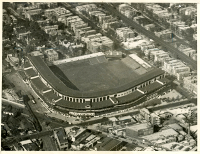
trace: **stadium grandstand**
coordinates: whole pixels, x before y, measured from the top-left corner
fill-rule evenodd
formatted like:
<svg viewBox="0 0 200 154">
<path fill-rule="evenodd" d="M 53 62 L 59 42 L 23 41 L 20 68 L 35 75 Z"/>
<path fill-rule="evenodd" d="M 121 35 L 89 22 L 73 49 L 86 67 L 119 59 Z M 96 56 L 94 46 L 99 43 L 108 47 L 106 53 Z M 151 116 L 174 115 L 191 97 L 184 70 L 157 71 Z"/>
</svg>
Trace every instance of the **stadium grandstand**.
<svg viewBox="0 0 200 154">
<path fill-rule="evenodd" d="M 132 106 L 138 103 L 137 101 L 142 99 L 154 92 L 161 90 L 169 84 L 169 80 L 165 79 L 165 72 L 160 69 L 151 67 L 151 66 L 134 55 L 124 58 L 121 60 L 108 61 L 103 53 L 97 53 L 95 54 L 87 55 L 68 59 L 55 61 L 54 66 L 59 69 L 52 69 L 46 65 L 46 63 L 38 56 L 34 56 L 28 55 L 27 57 L 29 61 L 28 64 L 25 64 L 24 70 L 31 85 L 36 92 L 40 92 L 40 94 L 53 108 L 64 112 L 78 114 L 86 113 L 90 114 L 103 112 L 107 110 L 113 110 L 113 108 L 118 109 Z M 65 83 L 63 79 L 68 80 Z M 58 77 L 62 75 L 62 78 Z M 59 70 L 59 72 L 55 72 Z"/>
</svg>

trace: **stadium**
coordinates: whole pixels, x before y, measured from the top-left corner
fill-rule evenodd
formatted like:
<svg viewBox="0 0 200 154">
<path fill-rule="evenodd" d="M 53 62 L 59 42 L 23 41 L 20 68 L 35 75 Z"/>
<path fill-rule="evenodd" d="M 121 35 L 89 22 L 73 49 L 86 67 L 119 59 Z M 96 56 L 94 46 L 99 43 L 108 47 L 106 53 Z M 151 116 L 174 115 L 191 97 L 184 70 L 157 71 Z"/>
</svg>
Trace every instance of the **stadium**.
<svg viewBox="0 0 200 154">
<path fill-rule="evenodd" d="M 156 92 L 164 88 L 169 82 L 165 77 L 165 72 L 160 69 L 152 67 L 136 55 L 132 54 L 120 60 L 107 60 L 102 52 L 72 58 L 54 61 L 52 66 L 48 67 L 44 61 L 38 56 L 34 56 L 28 55 L 29 62 L 24 64 L 24 71 L 33 89 L 45 98 L 47 104 L 53 108 L 66 113 L 66 112 L 75 115 L 95 115 L 102 112 L 113 110 L 113 106 L 115 110 L 129 107 L 138 104 L 138 100 L 144 99 L 152 93 Z"/>
</svg>

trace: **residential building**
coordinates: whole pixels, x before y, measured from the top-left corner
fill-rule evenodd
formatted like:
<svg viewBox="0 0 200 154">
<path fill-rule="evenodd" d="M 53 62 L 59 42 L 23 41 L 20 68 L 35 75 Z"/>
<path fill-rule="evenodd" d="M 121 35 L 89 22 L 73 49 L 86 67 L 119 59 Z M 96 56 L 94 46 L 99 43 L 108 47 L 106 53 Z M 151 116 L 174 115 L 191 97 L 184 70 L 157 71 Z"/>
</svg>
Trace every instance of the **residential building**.
<svg viewBox="0 0 200 154">
<path fill-rule="evenodd" d="M 43 27 L 49 23 L 49 19 L 44 20 L 40 19 L 40 20 L 35 21 L 39 24 L 40 27 Z"/>
<path fill-rule="evenodd" d="M 175 75 L 177 78 L 177 73 L 183 72 L 188 73 L 190 72 L 190 68 L 183 63 L 179 60 L 171 59 L 167 60 L 164 61 L 163 69 L 167 72 L 172 75 Z"/>
<path fill-rule="evenodd" d="M 53 18 L 51 17 L 55 16 L 57 20 L 62 22 L 66 24 L 66 21 L 65 21 L 67 17 L 71 16 L 72 15 L 73 15 L 70 11 L 65 9 L 66 8 L 60 7 L 53 9 L 48 9 L 44 11 L 45 16 L 49 18 Z"/>
<path fill-rule="evenodd" d="M 155 45 L 153 44 L 143 44 L 145 45 L 141 45 L 141 50 L 144 52 L 146 50 L 154 49 L 155 47 Z"/>
<path fill-rule="evenodd" d="M 197 94 L 197 76 L 187 76 L 189 77 L 184 77 L 183 80 L 183 86 L 190 91 L 196 94 Z"/>
<path fill-rule="evenodd" d="M 91 30 L 91 27 L 77 27 L 75 31 L 75 34 L 76 38 L 80 40 L 82 36 L 83 37 L 87 31 Z"/>
<path fill-rule="evenodd" d="M 163 130 L 159 132 L 154 133 L 150 135 L 144 136 L 142 138 L 146 139 L 152 142 L 153 143 L 157 143 L 155 144 L 161 145 L 167 143 L 174 142 L 176 141 L 176 137 L 180 134 L 178 132 L 173 129 L 167 129 Z"/>
<path fill-rule="evenodd" d="M 25 27 L 15 27 L 17 28 L 13 28 L 14 32 L 16 35 L 18 39 L 22 40 L 26 40 L 28 37 L 28 36 L 31 32 L 26 30 Z"/>
<path fill-rule="evenodd" d="M 88 13 L 90 11 L 97 10 L 97 6 L 94 4 L 87 4 L 85 5 L 77 6 L 76 9 L 77 12 L 83 12 L 81 13 L 85 12 Z"/>
<path fill-rule="evenodd" d="M 20 143 L 23 149 L 23 151 L 39 151 L 39 148 L 36 143 L 32 142 L 29 138 L 29 140 L 21 141 Z"/>
<path fill-rule="evenodd" d="M 118 151 L 127 143 L 123 141 L 118 141 L 118 140 L 107 137 L 104 138 L 97 143 L 94 147 L 94 150 L 97 151 Z"/>
<path fill-rule="evenodd" d="M 78 16 L 71 16 L 67 18 L 67 26 L 71 26 L 69 25 L 71 24 L 78 21 L 82 21 L 82 19 Z"/>
<path fill-rule="evenodd" d="M 166 59 L 170 58 L 169 55 L 169 53 L 167 52 L 162 52 L 164 53 L 158 52 L 154 55 L 154 61 L 158 61 L 162 62 L 163 65 L 163 63 Z"/>
<path fill-rule="evenodd" d="M 113 42 L 112 40 L 105 36 L 101 36 L 101 34 L 97 33 L 99 34 L 94 35 L 90 35 L 86 37 L 83 37 L 82 40 L 83 41 L 86 43 L 87 47 L 87 49 L 93 53 L 105 51 L 113 50 Z"/>
<path fill-rule="evenodd" d="M 181 8 L 180 7 L 180 11 L 179 9 L 180 14 L 191 16 L 194 16 L 197 12 L 197 8 L 196 8 L 192 6 L 187 6 L 189 7 Z"/>
<path fill-rule="evenodd" d="M 152 125 L 160 125 L 161 121 L 159 116 L 157 114 L 153 113 L 151 113 L 150 116 L 150 121 Z"/>
<path fill-rule="evenodd" d="M 42 9 L 34 9 L 32 10 L 28 10 L 24 12 L 25 16 L 25 18 L 29 18 L 27 19 L 31 20 L 31 16 L 34 15 L 40 14 L 42 11 Z"/>
<path fill-rule="evenodd" d="M 140 111 L 140 115 L 142 119 L 143 118 L 148 121 L 150 120 L 150 113 L 148 109 L 144 108 L 143 107 Z"/>
<path fill-rule="evenodd" d="M 17 66 L 19 63 L 19 58 L 17 57 L 13 57 L 12 54 L 8 54 L 7 57 L 7 58 L 12 66 Z"/>
<path fill-rule="evenodd" d="M 192 59 L 196 61 L 197 61 L 197 53 L 196 53 L 192 55 Z"/>
<path fill-rule="evenodd" d="M 132 122 L 133 120 L 134 119 L 130 116 L 125 116 L 123 117 L 118 117 L 119 122 L 118 120 L 116 123 L 119 124 L 127 124 Z"/>
<path fill-rule="evenodd" d="M 15 25 L 17 23 L 17 19 L 12 15 L 10 15 L 11 20 Z"/>
<path fill-rule="evenodd" d="M 81 20 L 82 21 L 75 22 L 71 24 L 71 28 L 75 33 L 76 29 L 81 28 L 87 27 L 88 25 L 88 24 Z"/>
<path fill-rule="evenodd" d="M 72 13 L 70 11 L 65 9 L 66 8 L 60 7 L 54 9 L 54 14 L 57 18 L 59 21 L 59 18 L 64 18 L 65 16 L 69 16 L 67 15 Z"/>
<path fill-rule="evenodd" d="M 197 40 L 197 34 L 193 34 L 193 39 L 196 40 Z"/>
<path fill-rule="evenodd" d="M 131 29 L 127 27 L 122 27 L 124 28 L 118 28 L 116 29 L 116 33 L 119 38 L 124 41 L 127 41 L 128 38 L 134 38 L 135 37 L 134 33 Z"/>
<path fill-rule="evenodd" d="M 43 27 L 44 31 L 48 34 L 52 34 L 56 35 L 57 34 L 58 26 L 59 25 L 54 25 L 50 26 L 47 26 Z"/>
<path fill-rule="evenodd" d="M 192 28 L 194 30 L 194 34 L 197 34 L 197 24 L 193 24 L 189 27 Z"/>
<path fill-rule="evenodd" d="M 155 35 L 162 39 L 166 40 L 167 39 L 171 39 L 172 38 L 172 34 L 171 30 L 167 29 L 165 30 L 164 30 L 160 32 L 155 32 Z"/>
<path fill-rule="evenodd" d="M 57 128 L 59 129 L 55 129 L 54 132 L 54 136 L 57 142 L 60 149 L 60 150 L 64 150 L 63 149 L 68 147 L 68 142 L 66 133 L 64 129 L 65 128 Z"/>
<path fill-rule="evenodd" d="M 47 59 L 50 63 L 51 62 L 58 60 L 58 54 L 55 50 L 51 49 L 47 49 L 49 50 L 45 50 L 44 53 L 47 57 Z"/>
<path fill-rule="evenodd" d="M 42 52 L 38 51 L 34 51 L 30 53 L 32 57 L 33 56 L 40 56 L 43 60 L 44 58 L 44 54 Z"/>
<path fill-rule="evenodd" d="M 154 130 L 153 126 L 151 124 L 147 123 L 141 123 L 143 124 L 138 124 L 126 127 L 126 136 L 131 137 L 138 137 L 146 135 L 153 134 Z"/>
<path fill-rule="evenodd" d="M 192 49 L 193 48 L 188 48 L 180 50 L 189 57 L 192 57 L 194 53 L 195 55 L 197 53 L 197 51 Z"/>
<path fill-rule="evenodd" d="M 175 123 L 174 124 L 170 124 L 166 126 L 169 128 L 171 128 L 175 130 L 175 131 L 179 131 L 178 132 L 183 130 L 183 129 L 179 124 Z"/>
</svg>

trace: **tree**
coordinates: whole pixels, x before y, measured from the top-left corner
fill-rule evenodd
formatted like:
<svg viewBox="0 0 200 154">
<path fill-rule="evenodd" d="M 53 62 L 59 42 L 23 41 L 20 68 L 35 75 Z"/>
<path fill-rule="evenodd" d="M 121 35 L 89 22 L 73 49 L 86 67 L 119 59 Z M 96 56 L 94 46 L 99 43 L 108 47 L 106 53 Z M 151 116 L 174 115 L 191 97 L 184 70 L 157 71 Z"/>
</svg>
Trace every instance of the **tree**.
<svg viewBox="0 0 200 154">
<path fill-rule="evenodd" d="M 10 105 L 8 105 L 7 110 L 8 108 L 8 112 L 12 112 L 13 107 Z"/>
<path fill-rule="evenodd" d="M 13 25 L 6 25 L 4 26 L 3 27 L 3 36 L 6 40 L 8 37 L 10 41 L 12 39 L 13 29 Z"/>
<path fill-rule="evenodd" d="M 180 96 L 178 95 L 177 94 L 176 100 L 180 100 Z"/>
<path fill-rule="evenodd" d="M 194 121 L 194 117 L 193 119 L 192 114 L 190 110 L 188 114 L 189 115 L 181 114 L 184 115 L 185 119 L 184 117 L 184 121 L 187 123 L 188 129 L 187 127 L 188 131 L 188 135 L 190 135 L 190 126 Z"/>
<path fill-rule="evenodd" d="M 53 23 L 57 22 L 57 18 L 54 14 L 52 17 L 52 19 Z"/>
<path fill-rule="evenodd" d="M 21 114 L 21 110 L 17 109 L 13 114 L 14 114 L 13 117 L 16 118 L 20 116 Z"/>
<path fill-rule="evenodd" d="M 46 121 L 45 124 L 47 126 L 51 123 L 48 121 Z"/>
<path fill-rule="evenodd" d="M 138 51 L 138 57 L 143 58 L 145 56 L 144 52 L 140 51 L 139 53 Z"/>
<path fill-rule="evenodd" d="M 157 61 L 153 64 L 158 68 L 162 66 L 162 63 L 159 61 Z"/>
<path fill-rule="evenodd" d="M 29 53 L 33 51 L 34 51 L 34 47 L 32 45 L 28 44 L 25 48 L 25 53 Z"/>
<path fill-rule="evenodd" d="M 56 23 L 58 24 L 58 30 L 65 30 L 65 24 L 61 22 Z"/>
<path fill-rule="evenodd" d="M 12 7 L 11 3 L 9 2 L 3 2 L 3 9 L 7 9 L 8 7 Z"/>
</svg>

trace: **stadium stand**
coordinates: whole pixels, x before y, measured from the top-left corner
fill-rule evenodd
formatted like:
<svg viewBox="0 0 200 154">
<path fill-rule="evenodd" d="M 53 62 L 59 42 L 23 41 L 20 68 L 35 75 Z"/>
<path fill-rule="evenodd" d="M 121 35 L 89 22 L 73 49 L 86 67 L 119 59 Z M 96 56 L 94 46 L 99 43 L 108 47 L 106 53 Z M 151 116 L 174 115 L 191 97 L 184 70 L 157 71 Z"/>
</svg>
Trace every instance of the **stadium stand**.
<svg viewBox="0 0 200 154">
<path fill-rule="evenodd" d="M 121 60 L 125 65 L 134 70 L 140 67 L 140 66 L 137 62 L 133 61 L 130 57 L 127 57 Z"/>
<path fill-rule="evenodd" d="M 29 77 L 33 77 L 37 76 L 37 74 L 32 68 L 30 69 L 24 70 L 25 74 Z"/>
<path fill-rule="evenodd" d="M 49 88 L 42 82 L 40 78 L 35 78 L 31 80 L 30 80 L 33 85 L 39 90 L 42 91 L 46 91 L 51 89 Z"/>
<path fill-rule="evenodd" d="M 51 91 L 44 93 L 43 96 L 50 102 L 52 102 L 53 99 L 55 101 L 60 99 L 62 97 L 60 97 L 53 93 L 52 89 Z"/>
<path fill-rule="evenodd" d="M 147 72 L 147 70 L 142 67 L 137 68 L 139 69 L 135 69 L 135 72 L 140 75 L 141 75 Z"/>
</svg>

